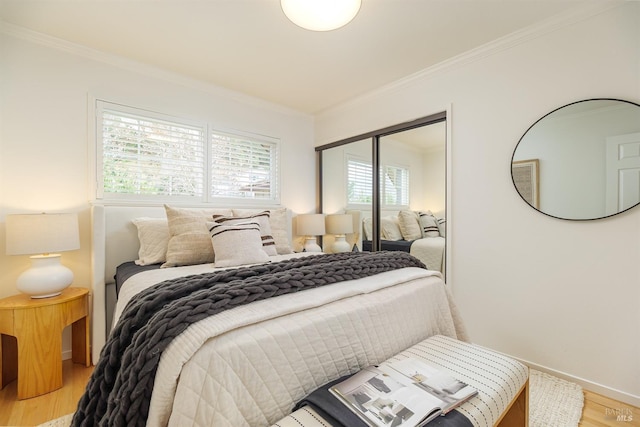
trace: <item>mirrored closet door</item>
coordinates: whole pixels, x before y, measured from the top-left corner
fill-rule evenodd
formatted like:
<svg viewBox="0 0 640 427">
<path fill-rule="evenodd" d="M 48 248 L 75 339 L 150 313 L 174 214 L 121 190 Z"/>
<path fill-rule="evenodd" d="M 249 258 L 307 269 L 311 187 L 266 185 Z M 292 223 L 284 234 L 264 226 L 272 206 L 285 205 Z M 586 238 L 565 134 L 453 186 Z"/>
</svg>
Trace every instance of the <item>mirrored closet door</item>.
<svg viewBox="0 0 640 427">
<path fill-rule="evenodd" d="M 317 148 L 319 159 L 319 209 L 326 215 L 341 213 L 351 214 L 353 219 L 353 233 L 346 236 L 347 240 L 359 250 L 369 251 L 384 250 L 401 250 L 411 253 L 423 261 L 429 269 L 445 272 L 446 258 L 446 113 L 434 115 L 322 146 Z M 330 253 L 333 236 L 327 234 L 323 242 L 325 251 Z"/>
</svg>

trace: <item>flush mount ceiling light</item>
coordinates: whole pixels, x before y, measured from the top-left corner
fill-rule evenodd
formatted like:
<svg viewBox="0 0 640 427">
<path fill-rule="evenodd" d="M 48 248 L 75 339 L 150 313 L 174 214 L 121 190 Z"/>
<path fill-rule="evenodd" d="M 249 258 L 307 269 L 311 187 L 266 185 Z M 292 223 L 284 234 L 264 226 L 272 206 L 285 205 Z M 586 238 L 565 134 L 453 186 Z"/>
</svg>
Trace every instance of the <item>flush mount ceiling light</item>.
<svg viewBox="0 0 640 427">
<path fill-rule="evenodd" d="M 286 16 L 295 24 L 303 28 L 315 31 L 327 31 L 339 28 L 350 22 L 357 14 L 361 5 L 361 0 L 281 0 L 281 6 Z"/>
</svg>

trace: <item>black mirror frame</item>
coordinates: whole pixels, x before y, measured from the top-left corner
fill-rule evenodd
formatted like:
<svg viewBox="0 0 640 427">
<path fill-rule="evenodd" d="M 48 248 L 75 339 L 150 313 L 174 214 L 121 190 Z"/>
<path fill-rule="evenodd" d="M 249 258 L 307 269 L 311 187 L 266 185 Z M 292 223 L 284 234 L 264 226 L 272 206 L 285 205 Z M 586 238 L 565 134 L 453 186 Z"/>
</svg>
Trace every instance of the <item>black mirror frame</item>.
<svg viewBox="0 0 640 427">
<path fill-rule="evenodd" d="M 601 217 L 589 218 L 566 218 L 551 214 L 543 211 L 539 208 L 531 205 L 520 192 L 517 187 L 513 173 L 513 165 L 516 152 L 518 147 L 529 131 L 545 118 L 561 109 L 580 103 L 592 101 L 617 101 L 633 105 L 640 108 L 640 104 L 630 101 L 614 98 L 591 98 L 572 102 L 557 108 L 547 113 L 534 122 L 521 136 L 513 151 L 510 164 L 510 173 L 513 187 L 516 192 L 527 205 L 538 212 L 550 217 L 562 220 L 571 221 L 594 221 L 609 218 L 626 212 L 640 205 L 640 201 L 634 205 L 625 209 L 609 215 L 605 215 Z"/>
</svg>

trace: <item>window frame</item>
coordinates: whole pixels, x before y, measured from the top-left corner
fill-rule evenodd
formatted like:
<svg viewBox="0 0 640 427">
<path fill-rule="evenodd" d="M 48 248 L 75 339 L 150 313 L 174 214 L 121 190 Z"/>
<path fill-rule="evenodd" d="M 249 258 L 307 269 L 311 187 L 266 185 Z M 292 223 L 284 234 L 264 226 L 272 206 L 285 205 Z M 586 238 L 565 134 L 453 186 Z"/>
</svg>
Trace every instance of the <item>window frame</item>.
<svg viewBox="0 0 640 427">
<path fill-rule="evenodd" d="M 89 152 L 91 168 L 93 172 L 90 199 L 98 203 L 109 204 L 130 204 L 161 205 L 165 203 L 199 206 L 222 206 L 271 207 L 280 205 L 282 184 L 281 149 L 281 139 L 253 132 L 222 127 L 203 120 L 196 120 L 127 105 L 98 98 L 93 98 L 94 119 L 89 123 L 90 131 L 94 136 L 94 142 Z M 203 157 L 202 196 L 162 195 L 115 193 L 105 193 L 104 188 L 104 177 L 103 114 L 104 110 L 121 112 L 191 127 L 198 127 L 202 130 L 204 137 Z M 271 161 L 275 171 L 271 170 L 271 176 L 275 178 L 272 186 L 275 190 L 271 197 L 265 198 L 223 197 L 213 197 L 212 192 L 212 146 L 214 133 L 223 134 L 256 142 L 273 144 L 275 147 Z"/>
</svg>

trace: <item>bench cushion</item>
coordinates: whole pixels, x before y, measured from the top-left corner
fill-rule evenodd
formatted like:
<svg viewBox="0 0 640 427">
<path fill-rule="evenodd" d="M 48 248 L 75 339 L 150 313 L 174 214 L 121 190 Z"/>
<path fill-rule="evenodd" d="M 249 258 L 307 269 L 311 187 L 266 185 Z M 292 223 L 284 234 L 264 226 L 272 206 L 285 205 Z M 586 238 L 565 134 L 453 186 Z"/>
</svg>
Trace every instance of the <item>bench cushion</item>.
<svg viewBox="0 0 640 427">
<path fill-rule="evenodd" d="M 477 389 L 479 393 L 456 409 L 476 427 L 490 427 L 498 424 L 511 405 L 523 391 L 528 382 L 528 368 L 516 360 L 480 346 L 463 342 L 441 335 L 428 338 L 393 357 L 389 360 L 399 360 L 409 357 L 419 359 L 434 366 Z M 303 407 L 275 424 L 274 427 L 325 427 L 331 425 L 311 408 Z"/>
</svg>

